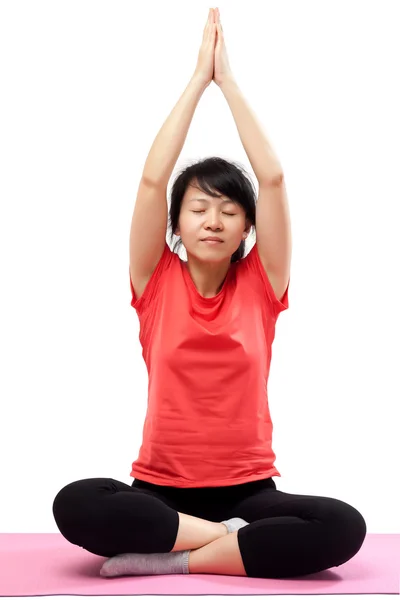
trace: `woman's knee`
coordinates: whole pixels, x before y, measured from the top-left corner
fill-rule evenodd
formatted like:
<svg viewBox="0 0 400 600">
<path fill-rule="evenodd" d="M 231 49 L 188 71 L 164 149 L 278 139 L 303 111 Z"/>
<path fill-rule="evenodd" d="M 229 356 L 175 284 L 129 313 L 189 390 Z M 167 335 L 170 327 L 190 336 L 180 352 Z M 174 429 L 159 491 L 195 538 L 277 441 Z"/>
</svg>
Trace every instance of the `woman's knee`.
<svg viewBox="0 0 400 600">
<path fill-rule="evenodd" d="M 154 495 L 110 478 L 93 478 L 72 482 L 59 491 L 53 502 L 53 514 L 60 532 L 70 542 L 98 555 L 107 556 L 128 552 L 154 553 L 159 552 L 169 552 L 173 547 L 179 525 L 179 516 L 175 509 Z"/>
<path fill-rule="evenodd" d="M 364 542 L 367 531 L 367 526 L 364 518 L 360 512 L 353 506 L 340 500 L 334 500 L 333 511 L 331 506 L 331 517 L 329 523 L 329 536 L 331 540 L 337 539 L 336 547 L 338 554 L 338 558 L 341 562 L 338 564 L 342 564 L 357 554 Z"/>
<path fill-rule="evenodd" d="M 114 480 L 107 478 L 90 478 L 75 481 L 68 484 L 59 491 L 54 499 L 52 507 L 53 515 L 59 529 L 64 536 L 71 542 L 74 537 L 74 531 L 87 524 L 96 517 L 96 499 L 100 493 L 113 493 Z"/>
</svg>

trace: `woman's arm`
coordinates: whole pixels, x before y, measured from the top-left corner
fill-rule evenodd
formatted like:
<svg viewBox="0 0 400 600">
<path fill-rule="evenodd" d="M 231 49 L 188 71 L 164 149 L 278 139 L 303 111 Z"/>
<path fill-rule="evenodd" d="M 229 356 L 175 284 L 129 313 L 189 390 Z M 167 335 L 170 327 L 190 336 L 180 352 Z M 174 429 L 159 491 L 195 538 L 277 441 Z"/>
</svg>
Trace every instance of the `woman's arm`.
<svg viewBox="0 0 400 600">
<path fill-rule="evenodd" d="M 213 80 L 214 64 L 214 51 L 216 35 L 216 27 L 213 9 L 210 9 L 204 30 L 195 71 L 188 85 L 157 135 L 151 148 L 144 167 L 142 178 L 147 182 L 166 189 L 170 177 L 183 146 L 197 105 L 204 91 Z"/>
<path fill-rule="evenodd" d="M 249 105 L 236 82 L 229 63 L 220 16 L 219 9 L 215 10 L 215 20 L 217 28 L 214 63 L 214 81 L 219 86 L 225 97 L 233 115 L 241 141 L 257 178 L 260 184 L 265 182 L 267 184 L 281 182 L 282 178 L 282 168 L 278 158 L 274 151 L 255 114 Z"/>
<path fill-rule="evenodd" d="M 201 79 L 194 75 L 187 86 L 185 90 L 158 133 L 152 145 L 145 163 L 142 178 L 147 182 L 162 187 L 166 187 L 184 144 L 196 107 L 203 93 L 207 86 Z"/>
<path fill-rule="evenodd" d="M 235 80 L 232 76 L 221 84 L 220 87 L 231 110 L 241 141 L 255 174 L 259 184 L 281 183 L 283 176 L 283 170 L 277 155 L 274 150 L 254 112 L 248 103 Z"/>
<path fill-rule="evenodd" d="M 218 11 L 216 16 L 217 22 L 217 42 L 215 50 L 214 80 L 219 86 L 225 97 L 231 110 L 242 143 L 259 183 L 259 192 L 256 208 L 256 242 L 259 256 L 273 287 L 278 300 L 281 299 L 288 285 L 290 274 L 292 247 L 291 227 L 290 214 L 283 171 L 281 164 L 257 118 L 238 86 L 233 76 L 227 56 L 226 48 Z"/>
</svg>

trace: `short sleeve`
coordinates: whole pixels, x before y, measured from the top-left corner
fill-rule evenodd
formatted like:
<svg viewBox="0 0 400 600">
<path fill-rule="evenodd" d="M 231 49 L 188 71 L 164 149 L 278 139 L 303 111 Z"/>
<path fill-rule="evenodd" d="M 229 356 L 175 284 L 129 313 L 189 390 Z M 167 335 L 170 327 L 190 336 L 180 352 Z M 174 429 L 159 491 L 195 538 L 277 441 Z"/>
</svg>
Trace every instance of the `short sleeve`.
<svg viewBox="0 0 400 600">
<path fill-rule="evenodd" d="M 250 251 L 243 260 L 244 265 L 247 270 L 257 276 L 268 299 L 275 316 L 278 316 L 279 313 L 289 308 L 289 299 L 288 295 L 290 280 L 290 278 L 286 289 L 282 297 L 279 300 L 276 296 L 273 288 L 266 272 L 259 256 L 257 244 L 255 243 Z"/>
<path fill-rule="evenodd" d="M 145 289 L 138 301 L 132 284 L 130 273 L 130 269 L 128 270 L 132 297 L 131 305 L 139 315 L 142 313 L 152 304 L 162 287 L 163 275 L 170 265 L 172 260 L 175 255 L 170 249 L 167 243 L 165 242 L 163 253 L 145 288 Z"/>
</svg>

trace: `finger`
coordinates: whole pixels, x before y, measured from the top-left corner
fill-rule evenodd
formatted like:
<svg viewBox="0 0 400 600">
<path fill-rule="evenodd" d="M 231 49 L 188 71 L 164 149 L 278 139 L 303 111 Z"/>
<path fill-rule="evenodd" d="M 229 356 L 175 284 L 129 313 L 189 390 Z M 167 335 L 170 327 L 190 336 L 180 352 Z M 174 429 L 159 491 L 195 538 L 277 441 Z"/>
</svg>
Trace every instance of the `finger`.
<svg viewBox="0 0 400 600">
<path fill-rule="evenodd" d="M 209 26 L 210 20 L 211 22 L 211 10 L 210 8 L 208 15 L 206 23 L 204 29 L 204 31 L 206 31 L 208 26 Z"/>
<path fill-rule="evenodd" d="M 211 10 L 210 8 L 206 24 L 204 28 L 203 35 L 203 39 L 204 41 L 207 37 L 209 32 L 211 22 Z"/>
<path fill-rule="evenodd" d="M 221 35 L 219 27 L 217 25 L 217 33 L 216 38 L 217 38 L 216 42 L 216 46 L 220 47 L 221 41 Z"/>
<path fill-rule="evenodd" d="M 214 22 L 214 20 L 213 9 L 210 9 L 209 12 L 208 17 L 204 30 L 204 34 L 206 34 L 210 29 Z"/>
<path fill-rule="evenodd" d="M 211 22 L 209 29 L 208 28 L 208 33 L 206 38 L 208 41 L 212 41 L 214 38 L 216 34 L 216 24 L 212 23 Z"/>
</svg>

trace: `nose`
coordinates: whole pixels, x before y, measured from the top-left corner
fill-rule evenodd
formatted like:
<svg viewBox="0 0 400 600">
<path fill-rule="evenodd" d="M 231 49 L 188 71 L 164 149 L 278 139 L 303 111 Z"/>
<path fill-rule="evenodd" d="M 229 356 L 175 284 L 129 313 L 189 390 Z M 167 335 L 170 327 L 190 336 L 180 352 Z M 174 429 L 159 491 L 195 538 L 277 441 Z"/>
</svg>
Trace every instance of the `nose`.
<svg viewBox="0 0 400 600">
<path fill-rule="evenodd" d="M 207 227 L 209 227 L 213 230 L 222 228 L 221 227 L 221 219 L 219 211 L 215 212 L 216 213 L 211 212 L 210 216 L 207 218 L 208 223 Z"/>
</svg>

